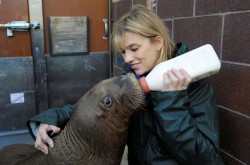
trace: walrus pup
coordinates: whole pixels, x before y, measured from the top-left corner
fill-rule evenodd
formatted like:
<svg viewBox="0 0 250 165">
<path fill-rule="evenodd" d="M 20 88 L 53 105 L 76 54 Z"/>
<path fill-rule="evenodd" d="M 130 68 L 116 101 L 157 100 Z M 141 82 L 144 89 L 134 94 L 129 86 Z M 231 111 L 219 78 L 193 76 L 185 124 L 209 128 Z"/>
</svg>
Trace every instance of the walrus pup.
<svg viewBox="0 0 250 165">
<path fill-rule="evenodd" d="M 0 150 L 0 165 L 11 165 L 15 164 L 22 165 L 46 165 L 50 164 L 57 165 L 61 164 L 66 165 L 70 164 L 74 165 L 78 164 L 85 165 L 119 165 L 121 161 L 126 142 L 128 123 L 131 116 L 136 109 L 140 108 L 144 100 L 140 86 L 137 80 L 133 74 L 127 74 L 129 75 L 110 78 L 111 79 L 104 80 L 96 85 L 83 96 L 78 101 L 76 105 L 71 118 L 60 134 L 54 138 L 55 147 L 49 149 L 49 153 L 46 155 L 40 151 L 35 149 L 33 145 L 23 144 L 9 146 Z"/>
</svg>

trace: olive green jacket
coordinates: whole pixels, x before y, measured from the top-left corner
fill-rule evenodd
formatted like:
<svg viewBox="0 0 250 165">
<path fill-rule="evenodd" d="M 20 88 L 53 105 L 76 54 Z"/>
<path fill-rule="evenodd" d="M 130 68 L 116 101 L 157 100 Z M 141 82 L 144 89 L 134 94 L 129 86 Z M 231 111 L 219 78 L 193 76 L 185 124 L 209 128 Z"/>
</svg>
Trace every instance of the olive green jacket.
<svg viewBox="0 0 250 165">
<path fill-rule="evenodd" d="M 203 79 L 190 84 L 187 90 L 166 92 L 152 92 L 146 96 L 146 103 L 144 107 L 133 115 L 130 121 L 129 127 L 127 144 L 128 148 L 128 158 L 129 164 L 134 165 L 177 165 L 181 164 L 186 165 L 219 165 L 224 163 L 220 160 L 219 147 L 219 137 L 217 107 L 214 98 L 214 93 L 208 79 Z M 37 116 L 27 122 L 28 127 L 31 132 L 31 123 L 42 122 L 63 127 L 68 120 L 72 112 L 73 106 L 71 105 L 67 105 L 63 108 L 59 109 L 52 109 Z M 184 53 L 187 51 L 187 46 L 181 43 L 177 45 L 176 57 L 177 56 Z M 118 62 L 125 72 L 126 73 L 131 71 L 121 58 Z"/>
</svg>

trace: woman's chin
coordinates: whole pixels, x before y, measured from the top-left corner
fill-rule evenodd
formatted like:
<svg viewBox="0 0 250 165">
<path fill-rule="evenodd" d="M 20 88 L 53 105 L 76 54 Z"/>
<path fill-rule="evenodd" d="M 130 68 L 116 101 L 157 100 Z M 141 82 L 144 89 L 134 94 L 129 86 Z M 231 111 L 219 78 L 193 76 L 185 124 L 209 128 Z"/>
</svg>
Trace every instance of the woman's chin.
<svg viewBox="0 0 250 165">
<path fill-rule="evenodd" d="M 135 75 L 143 75 L 145 72 L 137 70 L 135 70 L 133 71 L 137 74 Z"/>
</svg>

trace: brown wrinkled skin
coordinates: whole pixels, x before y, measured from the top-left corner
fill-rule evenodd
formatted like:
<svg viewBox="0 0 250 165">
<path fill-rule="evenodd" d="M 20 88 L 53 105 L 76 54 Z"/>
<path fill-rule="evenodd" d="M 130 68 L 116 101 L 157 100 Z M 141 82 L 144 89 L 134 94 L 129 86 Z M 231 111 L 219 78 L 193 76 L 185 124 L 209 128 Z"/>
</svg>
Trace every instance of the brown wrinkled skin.
<svg viewBox="0 0 250 165">
<path fill-rule="evenodd" d="M 128 122 L 132 114 L 142 105 L 143 99 L 142 92 L 137 80 L 132 74 L 130 74 L 125 76 L 115 77 L 105 80 L 96 85 L 78 100 L 71 118 L 62 132 L 54 138 L 55 147 L 49 149 L 49 153 L 46 155 L 35 149 L 33 145 L 23 144 L 19 144 L 8 146 L 0 150 L 0 164 L 7 165 L 50 165 L 48 164 L 59 165 L 61 164 L 66 165 L 70 164 L 75 165 L 79 164 L 84 165 L 119 165 L 121 161 L 126 141 Z"/>
</svg>

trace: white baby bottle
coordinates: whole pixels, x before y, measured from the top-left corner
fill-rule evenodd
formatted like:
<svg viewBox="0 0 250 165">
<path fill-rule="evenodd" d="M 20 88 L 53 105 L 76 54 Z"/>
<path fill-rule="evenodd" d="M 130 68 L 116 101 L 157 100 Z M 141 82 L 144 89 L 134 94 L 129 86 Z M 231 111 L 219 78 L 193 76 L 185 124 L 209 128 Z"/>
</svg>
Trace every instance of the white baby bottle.
<svg viewBox="0 0 250 165">
<path fill-rule="evenodd" d="M 163 73 L 173 68 L 178 69 L 182 68 L 183 69 L 188 72 L 192 79 L 192 82 L 200 79 L 206 77 L 210 76 L 217 73 L 220 69 L 221 65 L 220 61 L 216 53 L 213 48 L 209 43 L 205 45 L 190 51 L 184 54 L 169 60 L 163 62 L 159 64 L 154 68 L 150 72 L 146 77 L 144 77 L 140 78 L 140 84 L 142 88 L 145 93 L 149 93 L 151 91 L 161 91 L 163 88 Z"/>
</svg>

